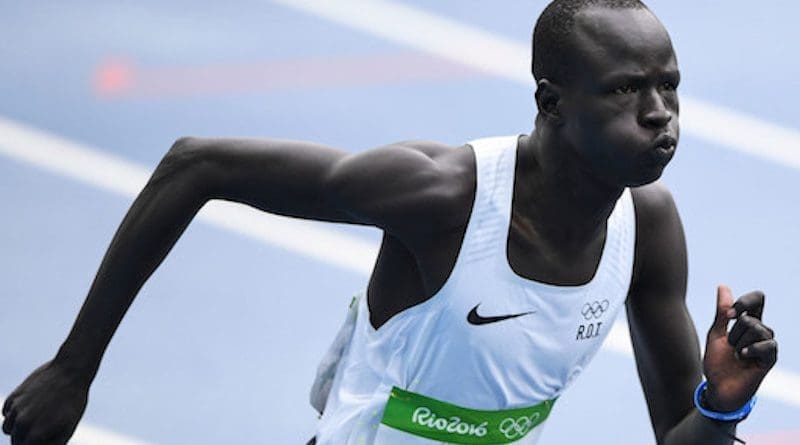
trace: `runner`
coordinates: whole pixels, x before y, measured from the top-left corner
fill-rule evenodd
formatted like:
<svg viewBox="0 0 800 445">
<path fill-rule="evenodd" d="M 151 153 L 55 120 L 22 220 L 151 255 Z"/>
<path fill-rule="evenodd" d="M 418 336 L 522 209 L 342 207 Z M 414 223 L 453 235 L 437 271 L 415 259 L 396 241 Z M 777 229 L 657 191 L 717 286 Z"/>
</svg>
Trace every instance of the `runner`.
<svg viewBox="0 0 800 445">
<path fill-rule="evenodd" d="M 533 74 L 537 82 L 536 100 L 539 112 L 531 135 L 479 139 L 459 148 L 430 142 L 402 142 L 359 154 L 299 141 L 181 138 L 166 155 L 124 219 L 109 248 L 73 329 L 53 360 L 33 372 L 5 401 L 3 429 L 15 445 L 66 444 L 85 409 L 88 392 L 108 343 L 141 286 L 161 262 L 199 209 L 212 198 L 243 202 L 268 212 L 310 219 L 377 226 L 385 231 L 380 253 L 364 296 L 354 300 L 346 323 L 321 370 L 312 398 L 322 415 L 315 443 L 328 444 L 535 443 L 559 396 L 582 371 L 599 348 L 620 308 L 626 307 L 639 372 L 658 444 L 730 444 L 737 425 L 752 410 L 755 392 L 778 356 L 773 331 L 761 322 L 765 296 L 759 292 L 747 293 L 734 304 L 731 291 L 722 285 L 717 291 L 717 309 L 702 362 L 695 329 L 686 309 L 686 249 L 680 219 L 669 192 L 657 180 L 677 149 L 679 68 L 667 32 L 653 14 L 636 0 L 556 0 L 541 14 L 534 32 Z"/>
</svg>

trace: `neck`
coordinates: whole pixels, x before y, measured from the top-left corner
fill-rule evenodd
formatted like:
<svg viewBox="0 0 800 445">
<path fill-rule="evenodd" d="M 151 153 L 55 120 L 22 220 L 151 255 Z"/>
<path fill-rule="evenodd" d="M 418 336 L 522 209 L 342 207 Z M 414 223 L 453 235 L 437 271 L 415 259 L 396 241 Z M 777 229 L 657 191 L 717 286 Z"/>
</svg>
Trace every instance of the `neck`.
<svg viewBox="0 0 800 445">
<path fill-rule="evenodd" d="M 604 235 L 607 221 L 625 187 L 610 186 L 597 178 L 578 156 L 576 150 L 560 138 L 557 133 L 546 126 L 538 125 L 531 135 L 521 139 L 519 157 L 520 187 L 515 211 L 530 221 L 535 230 L 537 237 L 548 244 L 566 246 L 583 246 Z"/>
</svg>

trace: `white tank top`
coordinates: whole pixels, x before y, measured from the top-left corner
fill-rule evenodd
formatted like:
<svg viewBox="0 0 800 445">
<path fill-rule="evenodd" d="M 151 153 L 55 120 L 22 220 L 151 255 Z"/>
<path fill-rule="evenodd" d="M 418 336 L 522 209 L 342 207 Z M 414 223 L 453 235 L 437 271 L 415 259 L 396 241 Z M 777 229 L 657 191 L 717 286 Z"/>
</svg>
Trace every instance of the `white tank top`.
<svg viewBox="0 0 800 445">
<path fill-rule="evenodd" d="M 592 280 L 580 286 L 557 286 L 522 278 L 510 268 L 507 253 L 518 137 L 485 138 L 470 143 L 476 155 L 477 185 L 472 212 L 454 268 L 443 287 L 431 299 L 396 314 L 377 330 L 370 325 L 367 297 L 353 301 L 348 324 L 340 334 L 333 375 L 317 433 L 318 445 L 381 445 L 459 443 L 510 443 L 530 445 L 536 443 L 553 402 L 582 371 L 601 346 L 626 298 L 631 278 L 635 243 L 635 217 L 630 191 L 626 189 L 609 218 L 601 260 Z"/>
</svg>

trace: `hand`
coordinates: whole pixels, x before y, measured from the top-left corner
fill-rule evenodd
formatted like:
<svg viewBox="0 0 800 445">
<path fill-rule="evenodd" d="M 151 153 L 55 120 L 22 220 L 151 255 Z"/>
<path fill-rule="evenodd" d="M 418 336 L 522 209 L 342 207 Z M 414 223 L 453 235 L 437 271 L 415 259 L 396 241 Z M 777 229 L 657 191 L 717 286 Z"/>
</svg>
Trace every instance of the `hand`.
<svg viewBox="0 0 800 445">
<path fill-rule="evenodd" d="M 85 409 L 88 396 L 88 383 L 84 383 L 62 367 L 52 361 L 46 363 L 37 369 L 20 385 L 11 394 L 6 400 L 2 408 L 2 413 L 5 418 L 1 431 L 11 436 L 11 445 L 65 445 L 74 432 Z"/>
<path fill-rule="evenodd" d="M 733 298 L 730 288 L 721 285 L 718 289 L 716 317 L 708 333 L 704 364 L 704 373 L 709 381 L 706 396 L 707 408 L 719 412 L 730 412 L 739 409 L 753 396 L 766 375 L 777 361 L 777 343 L 774 337 L 774 331 L 762 323 L 761 319 L 764 305 L 764 293 L 756 291 L 746 294 L 733 303 Z M 737 320 L 729 333 L 727 329 L 728 322 L 733 319 Z"/>
</svg>

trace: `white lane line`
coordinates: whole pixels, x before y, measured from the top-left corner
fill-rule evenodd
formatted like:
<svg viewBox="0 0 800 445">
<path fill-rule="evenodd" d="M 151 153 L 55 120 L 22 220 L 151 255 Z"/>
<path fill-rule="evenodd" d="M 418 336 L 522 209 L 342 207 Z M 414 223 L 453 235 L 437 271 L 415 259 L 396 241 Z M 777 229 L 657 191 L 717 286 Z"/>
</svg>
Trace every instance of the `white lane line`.
<svg viewBox="0 0 800 445">
<path fill-rule="evenodd" d="M 341 233 L 312 222 L 267 214 L 242 205 L 220 201 L 213 201 L 204 207 L 198 215 L 199 219 L 221 228 L 276 246 L 361 274 L 370 272 L 377 253 L 377 246 L 360 238 Z M 25 162 L 94 187 L 130 198 L 137 196 L 150 177 L 151 169 L 144 166 L 134 164 L 121 158 L 0 117 L 0 154 Z"/>
<path fill-rule="evenodd" d="M 529 74 L 530 52 L 527 47 L 516 42 L 480 29 L 454 21 L 448 18 L 434 15 L 406 5 L 382 0 L 272 0 L 273 2 L 309 13 L 354 29 L 470 67 L 495 76 L 527 84 L 533 84 Z"/>
<path fill-rule="evenodd" d="M 406 5 L 384 0 L 270 0 L 275 3 L 303 11 L 360 31 L 364 32 L 518 83 L 533 87 L 533 82 L 529 72 L 530 50 L 528 42 L 522 43 Z M 779 126 L 748 114 L 711 104 L 699 99 L 681 95 L 681 120 L 683 133 L 700 139 L 796 169 L 800 169 L 800 131 Z"/>
<path fill-rule="evenodd" d="M 109 430 L 82 422 L 76 430 L 71 440 L 69 441 L 70 445 L 154 445 L 148 442 L 120 435 Z M 0 393 L 0 404 L 4 401 L 6 397 Z M 4 422 L 4 417 L 0 413 L 0 423 Z"/>
<path fill-rule="evenodd" d="M 104 428 L 99 427 L 95 425 L 88 425 L 83 421 L 75 432 L 69 443 L 73 445 L 152 445 L 151 443 L 119 434 Z"/>
<path fill-rule="evenodd" d="M 722 147 L 726 147 L 750 155 L 796 169 L 800 169 L 800 131 L 780 126 L 747 114 L 696 99 L 681 96 L 681 131 Z"/>
</svg>

